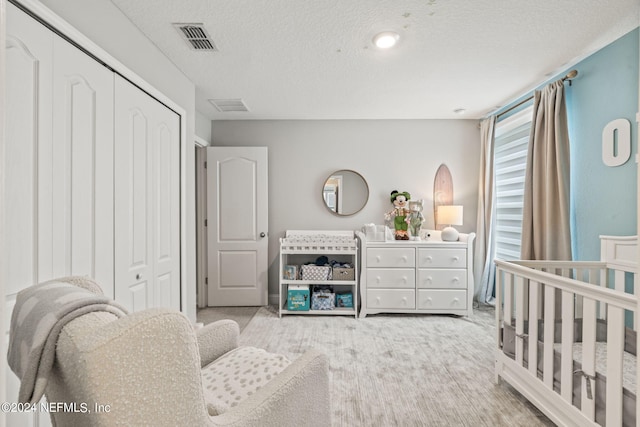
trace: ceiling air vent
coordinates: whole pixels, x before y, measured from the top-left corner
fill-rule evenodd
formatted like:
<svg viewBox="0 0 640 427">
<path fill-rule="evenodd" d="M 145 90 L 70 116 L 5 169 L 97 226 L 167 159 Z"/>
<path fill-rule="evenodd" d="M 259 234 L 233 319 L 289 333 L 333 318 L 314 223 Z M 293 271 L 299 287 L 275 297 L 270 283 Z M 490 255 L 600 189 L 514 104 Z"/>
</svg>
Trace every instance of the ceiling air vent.
<svg viewBox="0 0 640 427">
<path fill-rule="evenodd" d="M 241 99 L 209 99 L 209 101 L 218 111 L 223 112 L 247 112 L 249 111 L 247 107 Z"/>
<path fill-rule="evenodd" d="M 174 23 L 173 25 L 187 43 L 191 50 L 200 51 L 218 51 L 218 49 L 210 38 L 202 23 Z"/>
</svg>

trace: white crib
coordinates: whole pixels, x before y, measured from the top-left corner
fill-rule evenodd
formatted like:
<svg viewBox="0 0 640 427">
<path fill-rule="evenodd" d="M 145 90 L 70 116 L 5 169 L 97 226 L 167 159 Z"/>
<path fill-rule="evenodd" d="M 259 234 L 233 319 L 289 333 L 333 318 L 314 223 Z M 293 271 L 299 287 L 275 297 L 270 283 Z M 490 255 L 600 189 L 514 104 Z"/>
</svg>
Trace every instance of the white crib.
<svg viewBox="0 0 640 427">
<path fill-rule="evenodd" d="M 637 379 L 638 365 L 636 354 L 637 307 L 638 303 L 633 287 L 637 273 L 637 236 L 627 237 L 601 236 L 601 262 L 526 261 L 496 261 L 496 383 L 502 378 L 513 386 L 558 425 L 577 426 L 597 425 L 616 426 L 640 426 L 640 420 L 636 416 L 640 399 L 636 399 L 639 383 Z"/>
</svg>

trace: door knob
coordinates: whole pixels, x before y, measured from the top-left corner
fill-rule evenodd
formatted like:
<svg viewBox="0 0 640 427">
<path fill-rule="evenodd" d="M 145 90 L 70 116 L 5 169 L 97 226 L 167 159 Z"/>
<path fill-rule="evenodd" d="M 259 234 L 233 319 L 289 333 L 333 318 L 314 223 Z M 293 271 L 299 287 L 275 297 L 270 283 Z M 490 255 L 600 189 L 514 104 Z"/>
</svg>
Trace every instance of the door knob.
<svg viewBox="0 0 640 427">
<path fill-rule="evenodd" d="M 263 238 L 267 235 L 263 232 L 261 232 L 260 235 L 261 238 Z"/>
<path fill-rule="evenodd" d="M 140 280 L 142 276 L 141 275 L 139 272 L 137 275 L 136 273 L 136 280 Z"/>
</svg>

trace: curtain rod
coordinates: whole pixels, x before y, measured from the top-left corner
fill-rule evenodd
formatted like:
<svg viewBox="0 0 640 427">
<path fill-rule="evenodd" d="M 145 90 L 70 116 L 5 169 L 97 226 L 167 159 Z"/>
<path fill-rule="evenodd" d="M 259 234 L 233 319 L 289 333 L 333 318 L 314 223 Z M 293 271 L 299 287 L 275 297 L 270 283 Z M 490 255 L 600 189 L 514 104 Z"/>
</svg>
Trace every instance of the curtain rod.
<svg viewBox="0 0 640 427">
<path fill-rule="evenodd" d="M 509 112 L 529 101 L 533 99 L 535 97 L 532 95 L 514 105 L 510 107 L 506 110 L 496 115 L 496 119 Z M 571 85 L 572 78 L 573 79 L 578 75 L 578 71 L 574 69 L 575 70 L 572 70 L 564 77 L 560 80 L 563 82 L 568 80 L 570 85 Z"/>
</svg>

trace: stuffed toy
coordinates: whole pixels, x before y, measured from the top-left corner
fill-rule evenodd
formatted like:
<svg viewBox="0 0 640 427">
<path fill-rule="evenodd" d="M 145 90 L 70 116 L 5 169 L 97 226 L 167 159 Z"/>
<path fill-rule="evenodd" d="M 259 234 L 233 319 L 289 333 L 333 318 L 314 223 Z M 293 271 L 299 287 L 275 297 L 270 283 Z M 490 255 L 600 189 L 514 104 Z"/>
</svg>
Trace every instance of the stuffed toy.
<svg viewBox="0 0 640 427">
<path fill-rule="evenodd" d="M 409 204 L 409 229 L 411 236 L 411 240 L 421 240 L 420 234 L 420 230 L 424 221 L 424 217 L 422 213 L 423 207 L 423 200 L 418 200 L 414 201 L 410 201 Z"/>
<path fill-rule="evenodd" d="M 384 215 L 387 220 L 393 218 L 395 233 L 395 240 L 409 240 L 408 229 L 408 216 L 410 212 L 408 208 L 408 201 L 411 197 L 408 192 L 400 192 L 396 190 L 391 192 L 390 200 L 394 207 L 391 211 Z"/>
</svg>

